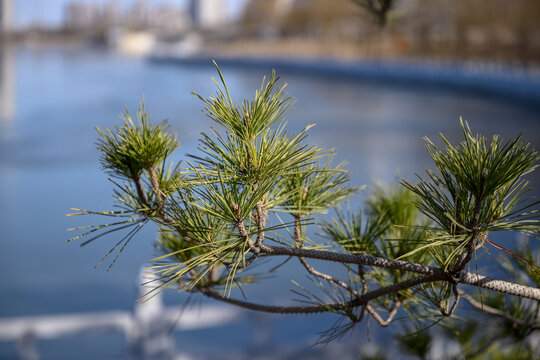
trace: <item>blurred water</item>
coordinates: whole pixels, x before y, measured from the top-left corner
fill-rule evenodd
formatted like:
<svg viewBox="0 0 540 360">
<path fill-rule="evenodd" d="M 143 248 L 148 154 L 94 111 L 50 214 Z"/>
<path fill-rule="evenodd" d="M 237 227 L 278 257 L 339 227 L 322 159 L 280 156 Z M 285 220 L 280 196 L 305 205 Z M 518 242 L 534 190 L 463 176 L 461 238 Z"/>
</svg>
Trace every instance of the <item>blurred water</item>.
<svg viewBox="0 0 540 360">
<path fill-rule="evenodd" d="M 204 96 L 212 95 L 215 89 L 210 77 L 217 76 L 212 66 L 163 65 L 95 50 L 79 51 L 19 51 L 1 54 L 3 65 L 15 72 L 13 78 L 1 77 L 3 92 L 11 96 L 1 104 L 5 112 L 0 124 L 0 300 L 0 316 L 93 311 L 104 309 L 131 309 L 136 295 L 136 278 L 142 264 L 153 256 L 154 229 L 149 227 L 136 236 L 110 272 L 105 271 L 106 265 L 94 270 L 94 266 L 116 240 L 115 236 L 104 238 L 81 250 L 77 244 L 64 244 L 71 235 L 66 228 L 88 224 L 92 219 L 64 216 L 73 207 L 98 210 L 111 208 L 112 186 L 99 169 L 98 155 L 94 145 L 96 137 L 95 126 L 110 127 L 118 123 L 118 116 L 125 104 L 133 114 L 143 94 L 155 120 L 168 118 L 181 143 L 178 159 L 186 152 L 194 152 L 199 132 L 209 127 L 210 123 L 201 112 L 201 102 L 189 93 L 194 90 Z M 354 184 L 370 184 L 374 178 L 390 182 L 402 176 L 410 179 L 425 166 L 430 166 L 422 138 L 424 134 L 435 139 L 441 131 L 451 139 L 460 139 L 459 116 L 468 121 L 475 132 L 502 133 L 506 138 L 524 132 L 527 139 L 540 149 L 540 111 L 538 107 L 454 90 L 354 79 L 309 76 L 286 71 L 279 74 L 290 84 L 287 92 L 298 99 L 294 110 L 289 116 L 290 127 L 297 131 L 310 123 L 317 123 L 308 138 L 311 143 L 327 148 L 336 147 L 339 160 L 347 160 Z M 304 322 L 295 318 L 277 321 L 274 326 L 274 341 L 285 344 L 308 344 L 333 318 L 323 316 Z M 246 69 L 224 66 L 223 71 L 232 94 L 239 100 L 254 93 L 267 69 Z M 270 303 L 289 297 L 287 279 L 276 278 L 247 292 L 252 298 Z M 183 337 L 182 346 L 208 350 L 207 345 L 194 334 Z M 216 346 L 248 347 L 246 343 L 230 333 Z M 48 344 L 41 349 L 53 358 L 59 358 L 60 347 Z M 165 299 L 169 303 L 180 303 L 185 298 L 170 292 Z M 292 264 L 289 273 L 301 280 L 305 275 Z M 116 343 L 107 356 L 112 357 L 119 351 Z M 538 184 L 539 176 L 534 174 L 533 184 Z"/>
</svg>

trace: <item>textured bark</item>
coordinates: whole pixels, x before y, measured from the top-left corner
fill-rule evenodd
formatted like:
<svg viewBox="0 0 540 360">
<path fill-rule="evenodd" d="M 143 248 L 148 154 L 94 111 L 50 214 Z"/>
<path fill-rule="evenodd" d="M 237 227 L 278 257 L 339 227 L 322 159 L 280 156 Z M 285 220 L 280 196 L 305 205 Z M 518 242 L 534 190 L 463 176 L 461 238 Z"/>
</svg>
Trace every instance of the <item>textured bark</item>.
<svg viewBox="0 0 540 360">
<path fill-rule="evenodd" d="M 416 273 L 430 276 L 434 276 L 439 280 L 444 280 L 461 283 L 492 290 L 512 295 L 536 300 L 540 300 L 540 289 L 530 287 L 471 273 L 464 271 L 451 274 L 445 272 L 441 269 L 420 264 L 407 262 L 400 260 L 393 260 L 365 255 L 341 253 L 326 251 L 307 249 L 302 249 L 278 246 L 272 246 L 262 245 L 260 248 L 261 252 L 271 255 L 283 255 L 310 258 L 344 263 L 355 264 L 392 269 Z"/>
<path fill-rule="evenodd" d="M 459 282 L 465 284 L 492 290 L 503 293 L 536 300 L 540 300 L 540 289 L 501 280 L 494 279 L 489 277 L 468 272 L 462 271 L 460 274 L 460 278 Z"/>
<path fill-rule="evenodd" d="M 327 312 L 335 312 L 341 310 L 345 310 L 366 304 L 370 301 L 382 296 L 394 293 L 423 283 L 441 280 L 440 276 L 434 275 L 432 276 L 424 276 L 418 277 L 395 284 L 374 290 L 347 302 L 341 303 L 335 303 L 307 306 L 275 306 L 259 304 L 249 302 L 230 298 L 220 294 L 213 290 L 205 288 L 199 289 L 204 295 L 233 305 L 256 311 L 283 314 L 305 314 Z"/>
<path fill-rule="evenodd" d="M 150 179 L 154 191 L 156 196 L 156 200 L 158 208 L 162 209 L 160 208 L 163 206 L 164 198 L 163 200 L 163 195 L 160 189 L 158 175 L 157 177 L 157 172 L 156 168 L 153 167 L 149 169 Z"/>
<path fill-rule="evenodd" d="M 141 177 L 137 175 L 134 175 L 132 178 L 134 182 L 137 192 L 138 196 L 142 203 L 143 204 L 146 206 L 148 206 L 148 202 L 146 194 L 144 191 L 141 181 Z"/>
<path fill-rule="evenodd" d="M 393 260 L 365 255 L 344 253 L 301 248 L 295 248 L 279 246 L 272 246 L 262 245 L 260 248 L 261 252 L 271 255 L 281 255 L 310 258 L 330 261 L 343 263 L 364 265 L 378 267 L 408 271 L 420 274 L 428 275 L 443 274 L 441 269 L 419 264 L 398 260 Z"/>
</svg>

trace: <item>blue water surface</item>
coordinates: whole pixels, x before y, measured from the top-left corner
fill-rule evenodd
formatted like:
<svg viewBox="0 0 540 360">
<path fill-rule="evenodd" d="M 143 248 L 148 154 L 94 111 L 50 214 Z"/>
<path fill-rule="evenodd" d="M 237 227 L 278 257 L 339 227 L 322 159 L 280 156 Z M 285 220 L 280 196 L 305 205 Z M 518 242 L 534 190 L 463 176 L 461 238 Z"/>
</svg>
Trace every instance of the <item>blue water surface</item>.
<svg viewBox="0 0 540 360">
<path fill-rule="evenodd" d="M 18 50 L 1 53 L 15 73 L 13 80 L 1 85 L 13 94 L 13 114 L 4 115 L 0 125 L 0 317 L 96 311 L 114 309 L 132 309 L 138 292 L 136 279 L 142 265 L 156 254 L 152 246 L 156 229 L 150 225 L 137 235 L 110 271 L 106 271 L 110 259 L 95 270 L 94 266 L 119 238 L 117 234 L 103 238 L 82 249 L 79 242 L 65 243 L 72 235 L 66 229 L 98 221 L 102 219 L 64 216 L 74 208 L 106 210 L 111 208 L 112 185 L 99 167 L 99 154 L 95 148 L 96 126 L 111 127 L 119 123 L 118 116 L 125 106 L 134 114 L 143 96 L 154 120 L 170 119 L 171 130 L 177 133 L 181 146 L 176 156 L 180 160 L 186 152 L 195 152 L 200 132 L 208 129 L 211 123 L 201 112 L 202 104 L 190 91 L 209 97 L 216 90 L 210 78 L 218 76 L 212 64 L 164 64 L 122 56 L 98 49 L 74 50 Z M 440 131 L 453 140 L 461 139 L 460 116 L 469 122 L 473 130 L 487 134 L 499 133 L 508 138 L 523 132 L 527 140 L 540 149 L 540 109 L 535 104 L 511 101 L 467 91 L 403 83 L 396 84 L 386 79 L 321 76 L 284 69 L 279 75 L 289 84 L 288 93 L 298 100 L 288 117 L 290 129 L 299 131 L 309 124 L 316 123 L 307 140 L 312 144 L 337 150 L 337 161 L 346 160 L 354 184 L 370 186 L 374 180 L 393 182 L 402 177 L 414 180 L 414 174 L 430 164 L 422 136 L 436 139 Z M 222 328 L 188 333 L 177 338 L 183 350 L 215 352 L 222 348 L 239 352 L 252 347 L 253 321 L 236 325 L 237 333 Z M 288 346 L 307 346 L 315 340 L 318 332 L 329 326 L 336 318 L 327 315 L 308 319 L 271 317 L 271 342 Z M 305 283 L 305 275 L 299 265 L 291 263 L 286 269 L 286 276 L 280 276 L 246 290 L 249 299 L 272 304 L 289 300 L 290 278 Z M 236 100 L 252 96 L 263 75 L 269 75 L 269 66 L 245 68 L 225 64 L 222 69 L 230 90 Z M 43 358 L 72 358 L 77 349 L 70 340 L 39 344 Z M 111 358 L 122 356 L 121 337 L 115 335 L 106 341 L 92 340 L 104 344 L 96 357 Z M 166 304 L 180 306 L 186 297 L 170 290 L 165 297 Z M 12 345 L 0 344 L 0 357 L 11 357 Z M 356 207 L 362 200 L 361 194 L 350 206 Z M 531 177 L 533 184 L 539 184 L 537 173 Z M 364 342 L 365 331 L 355 337 Z M 207 337 L 215 348 L 209 348 Z"/>
</svg>

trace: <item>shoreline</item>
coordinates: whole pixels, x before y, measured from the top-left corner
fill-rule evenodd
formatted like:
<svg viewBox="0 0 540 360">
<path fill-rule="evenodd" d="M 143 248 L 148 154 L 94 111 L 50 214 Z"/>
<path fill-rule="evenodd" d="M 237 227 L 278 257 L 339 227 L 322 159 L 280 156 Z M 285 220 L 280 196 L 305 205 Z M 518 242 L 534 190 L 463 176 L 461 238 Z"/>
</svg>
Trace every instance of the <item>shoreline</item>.
<svg viewBox="0 0 540 360">
<path fill-rule="evenodd" d="M 399 59 L 395 60 L 385 59 L 363 59 L 359 60 L 341 59 L 317 59 L 306 57 L 289 58 L 277 57 L 233 56 L 221 55 L 196 54 L 188 56 L 177 56 L 153 54 L 147 57 L 148 62 L 167 64 L 176 64 L 190 66 L 205 66 L 212 65 L 212 61 L 216 61 L 221 67 L 275 70 L 279 72 L 290 72 L 310 76 L 329 77 L 353 81 L 382 82 L 395 85 L 422 86 L 432 88 L 445 89 L 498 97 L 508 100 L 523 103 L 540 108 L 540 69 L 526 69 L 508 66 L 495 66 L 480 62 L 462 62 L 429 60 Z"/>
</svg>

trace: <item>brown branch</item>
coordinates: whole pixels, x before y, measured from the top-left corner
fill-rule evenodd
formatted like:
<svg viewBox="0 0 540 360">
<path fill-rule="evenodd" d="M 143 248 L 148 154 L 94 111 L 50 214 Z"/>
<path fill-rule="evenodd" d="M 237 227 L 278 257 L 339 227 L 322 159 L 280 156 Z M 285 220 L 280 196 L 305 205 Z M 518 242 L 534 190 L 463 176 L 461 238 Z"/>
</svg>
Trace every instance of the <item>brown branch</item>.
<svg viewBox="0 0 540 360">
<path fill-rule="evenodd" d="M 238 225 L 241 236 L 247 236 L 247 243 L 255 254 L 280 255 L 310 258 L 347 264 L 353 264 L 384 268 L 393 269 L 425 275 L 435 279 L 423 281 L 425 282 L 442 280 L 456 282 L 496 291 L 525 298 L 540 300 L 540 289 L 492 278 L 463 271 L 450 274 L 439 268 L 399 260 L 395 260 L 358 254 L 342 253 L 312 249 L 298 248 L 279 246 L 270 246 L 261 243 L 257 248 L 249 238 L 249 235 L 243 224 L 239 221 Z M 175 225 L 171 218 L 162 217 L 163 220 Z"/>
<path fill-rule="evenodd" d="M 266 208 L 262 205 L 262 201 L 259 201 L 256 206 L 256 214 L 255 218 L 257 226 L 259 232 L 255 243 L 253 243 L 248 232 L 243 222 L 241 221 L 237 221 L 236 224 L 240 234 L 245 240 L 250 249 L 253 253 L 252 256 L 247 259 L 241 264 L 237 265 L 236 268 L 240 269 L 245 268 L 256 260 L 260 252 L 259 247 L 263 242 L 265 237 L 265 233 L 264 229 L 266 226 L 267 212 Z M 229 268 L 232 264 L 226 262 L 222 260 L 221 262 Z"/>
<path fill-rule="evenodd" d="M 222 263 L 222 264 L 229 268 L 234 267 L 237 269 L 242 269 L 247 267 L 252 264 L 259 254 L 257 253 L 256 253 L 251 256 L 243 261 L 242 263 L 238 264 L 229 262 L 223 259 L 218 260 Z"/>
<path fill-rule="evenodd" d="M 258 247 L 251 241 L 250 236 L 243 222 L 239 220 L 236 221 L 236 226 L 239 232 L 241 237 L 245 239 L 245 245 L 247 245 L 252 252 L 252 255 L 248 258 L 243 260 L 240 264 L 236 263 L 232 263 L 227 261 L 222 258 L 218 260 L 224 265 L 229 268 L 233 267 L 237 269 L 242 269 L 247 267 L 253 263 L 259 255 L 260 251 Z M 237 214 L 237 208 L 235 211 L 233 206 L 233 211 Z"/>
<path fill-rule="evenodd" d="M 492 315 L 505 319 L 517 325 L 531 328 L 533 330 L 540 329 L 540 322 L 529 323 L 499 309 L 494 308 L 484 304 L 474 299 L 473 297 L 462 291 L 459 291 L 461 297 L 465 299 L 468 303 L 478 310 L 486 313 Z"/>
<path fill-rule="evenodd" d="M 144 191 L 141 181 L 141 176 L 139 175 L 134 175 L 133 174 L 132 179 L 134 182 L 137 192 L 138 196 L 141 201 L 142 204 L 148 207 L 149 206 L 147 196 L 145 192 Z"/>
<path fill-rule="evenodd" d="M 260 248 L 260 252 L 272 255 L 282 255 L 317 259 L 342 263 L 346 263 L 393 269 L 431 276 L 437 276 L 440 280 L 453 281 L 517 296 L 536 300 L 540 300 L 540 289 L 530 287 L 467 272 L 463 271 L 453 274 L 446 273 L 443 269 L 399 260 L 395 260 L 358 254 L 349 254 L 310 249 L 303 249 L 279 246 L 270 246 L 262 244 Z"/>
<path fill-rule="evenodd" d="M 488 289 L 507 294 L 535 300 L 540 300 L 540 289 L 505 281 L 491 278 L 485 276 L 463 271 L 460 274 L 459 282 L 465 284 L 487 289 Z"/>
<path fill-rule="evenodd" d="M 296 248 L 281 246 L 270 246 L 262 244 L 260 248 L 260 251 L 269 255 L 284 255 L 289 256 L 310 258 L 341 263 L 354 264 L 378 267 L 414 272 L 420 274 L 427 275 L 444 274 L 442 269 L 432 267 L 420 264 L 412 263 L 400 260 L 394 260 L 366 255 L 345 253 L 319 250 L 314 249 Z"/>
<path fill-rule="evenodd" d="M 357 291 L 352 288 L 346 283 L 328 274 L 320 272 L 307 263 L 304 257 L 298 257 L 299 260 L 306 270 L 311 274 L 315 276 L 331 282 L 343 288 L 355 296 L 359 295 Z M 302 234 L 301 223 L 301 214 L 295 214 L 294 217 L 294 234 L 293 234 L 296 247 L 303 248 Z M 304 193 L 307 193 L 306 188 Z"/>
<path fill-rule="evenodd" d="M 158 209 L 162 210 L 164 200 L 163 195 L 160 189 L 158 176 L 157 175 L 157 171 L 155 167 L 150 167 L 152 168 L 148 169 L 149 173 L 149 177 L 155 194 L 156 194 L 156 201 Z"/>
<path fill-rule="evenodd" d="M 453 315 L 456 309 L 460 299 L 460 294 L 457 288 L 457 284 L 456 283 L 452 283 L 452 290 L 454 294 L 454 300 L 452 305 L 448 311 L 445 309 L 444 305 L 441 305 L 441 314 L 448 317 Z"/>
<path fill-rule="evenodd" d="M 460 257 L 458 261 L 452 268 L 452 272 L 462 271 L 469 262 L 471 261 L 476 249 L 476 240 L 481 234 L 478 230 L 478 225 L 480 217 L 480 214 L 483 203 L 484 198 L 482 193 L 485 181 L 487 177 L 487 170 L 483 169 L 481 176 L 481 181 L 480 185 L 482 189 L 481 189 L 479 194 L 475 195 L 475 204 L 472 218 L 468 226 L 472 231 L 471 236 L 466 245 L 466 253 Z"/>
<path fill-rule="evenodd" d="M 251 310 L 256 311 L 280 314 L 285 314 L 304 313 L 302 314 L 318 313 L 332 310 L 324 306 L 275 306 L 252 303 L 247 301 L 232 299 L 222 295 L 215 291 L 208 289 L 200 289 L 201 293 L 208 297 L 227 303 L 247 309 Z"/>
<path fill-rule="evenodd" d="M 262 200 L 257 203 L 256 208 L 256 222 L 259 233 L 258 232 L 257 238 L 255 243 L 255 247 L 258 248 L 263 242 L 265 238 L 265 233 L 264 229 L 266 228 L 266 223 L 268 215 L 268 212 L 266 208 L 263 204 Z"/>
<path fill-rule="evenodd" d="M 293 235 L 296 247 L 301 248 L 303 247 L 302 236 L 301 221 L 301 217 L 299 214 L 295 214 L 294 217 L 294 231 Z"/>
<path fill-rule="evenodd" d="M 239 232 L 241 237 L 245 239 L 245 243 L 253 253 L 251 257 L 246 260 L 244 260 L 242 264 L 238 264 L 235 268 L 244 268 L 250 265 L 259 255 L 260 251 L 259 247 L 254 244 L 250 238 L 250 236 L 242 220 L 236 220 L 236 226 Z M 228 266 L 225 262 L 224 265 Z M 262 244 L 262 239 L 261 242 Z"/>
<path fill-rule="evenodd" d="M 308 272 L 313 275 L 331 282 L 341 287 L 349 292 L 357 298 L 361 296 L 357 291 L 344 282 L 328 274 L 320 272 L 308 264 L 304 257 L 299 257 L 299 260 Z M 364 308 L 370 313 L 379 324 L 380 326 L 385 327 L 389 326 L 391 322 L 397 313 L 399 308 L 401 305 L 401 301 L 397 301 L 394 305 L 393 309 L 391 310 L 387 319 L 383 320 L 381 316 L 377 312 L 369 303 L 364 304 Z M 303 243 L 299 237 L 301 234 L 301 220 L 299 215 L 295 215 L 295 232 L 294 230 L 295 244 L 302 249 Z M 364 278 L 363 274 L 361 274 L 364 295 L 367 291 L 367 283 Z M 361 320 L 363 317 L 364 311 L 363 309 L 360 318 Z M 362 273 L 364 272 L 360 269 Z"/>
<path fill-rule="evenodd" d="M 356 290 L 351 287 L 346 283 L 328 274 L 320 272 L 308 264 L 304 257 L 300 257 L 299 260 L 309 273 L 315 276 L 331 282 L 343 288 L 355 296 L 359 296 L 359 294 Z"/>
<path fill-rule="evenodd" d="M 199 291 L 205 295 L 214 299 L 244 308 L 256 311 L 283 314 L 303 313 L 304 314 L 326 312 L 334 312 L 364 305 L 370 301 L 379 297 L 412 287 L 423 283 L 441 280 L 439 277 L 435 276 L 422 276 L 411 279 L 395 284 L 374 290 L 357 298 L 347 302 L 317 305 L 297 306 L 275 306 L 258 304 L 226 297 L 213 290 L 206 288 L 199 288 Z"/>
<path fill-rule="evenodd" d="M 385 327 L 389 326 L 400 308 L 402 303 L 401 301 L 397 301 L 394 305 L 389 314 L 386 320 L 383 320 L 379 313 L 370 305 L 368 304 L 366 305 L 366 309 L 373 317 L 379 324 L 381 327 Z"/>
<path fill-rule="evenodd" d="M 250 236 L 246 229 L 244 224 L 242 221 L 238 220 L 237 222 L 236 220 L 236 225 L 239 231 L 241 237 L 244 238 L 247 245 L 254 254 L 254 255 L 258 255 L 260 252 L 260 247 L 255 246 L 255 245 L 250 238 Z"/>
</svg>

